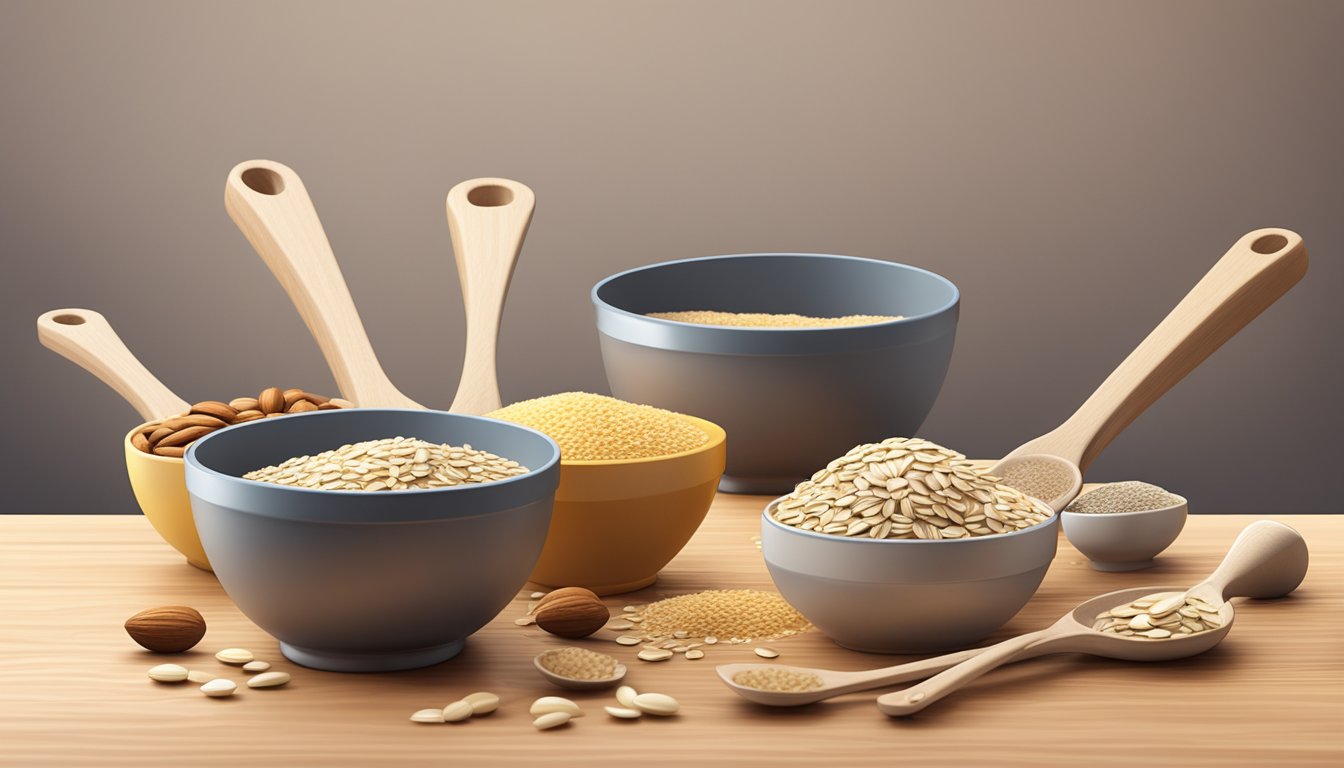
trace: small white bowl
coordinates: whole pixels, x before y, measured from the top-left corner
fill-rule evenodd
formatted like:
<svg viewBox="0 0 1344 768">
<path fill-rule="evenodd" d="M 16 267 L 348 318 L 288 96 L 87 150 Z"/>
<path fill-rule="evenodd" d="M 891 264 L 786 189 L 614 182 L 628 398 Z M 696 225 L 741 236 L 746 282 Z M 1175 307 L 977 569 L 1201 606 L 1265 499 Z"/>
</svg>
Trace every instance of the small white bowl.
<svg viewBox="0 0 1344 768">
<path fill-rule="evenodd" d="M 1102 572 L 1120 572 L 1144 569 L 1153 566 L 1155 557 L 1173 543 L 1183 529 L 1188 513 L 1188 504 L 1185 498 L 1177 496 L 1179 503 L 1165 508 L 1123 513 L 1080 513 L 1064 512 L 1060 514 L 1062 528 L 1071 544 L 1089 558 L 1091 567 Z"/>
</svg>

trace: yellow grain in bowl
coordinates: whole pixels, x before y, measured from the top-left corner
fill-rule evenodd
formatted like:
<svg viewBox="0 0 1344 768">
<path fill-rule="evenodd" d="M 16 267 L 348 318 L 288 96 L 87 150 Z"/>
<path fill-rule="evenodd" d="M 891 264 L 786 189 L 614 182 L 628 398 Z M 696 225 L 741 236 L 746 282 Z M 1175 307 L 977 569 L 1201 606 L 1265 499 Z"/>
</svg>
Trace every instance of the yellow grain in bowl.
<svg viewBox="0 0 1344 768">
<path fill-rule="evenodd" d="M 565 461 L 602 461 L 644 459 L 681 453 L 699 448 L 708 442 L 710 436 L 690 420 L 679 414 L 650 406 L 630 403 L 610 397 L 582 392 L 569 392 L 522 401 L 492 412 L 486 416 L 516 423 L 542 432 L 556 441 Z"/>
</svg>

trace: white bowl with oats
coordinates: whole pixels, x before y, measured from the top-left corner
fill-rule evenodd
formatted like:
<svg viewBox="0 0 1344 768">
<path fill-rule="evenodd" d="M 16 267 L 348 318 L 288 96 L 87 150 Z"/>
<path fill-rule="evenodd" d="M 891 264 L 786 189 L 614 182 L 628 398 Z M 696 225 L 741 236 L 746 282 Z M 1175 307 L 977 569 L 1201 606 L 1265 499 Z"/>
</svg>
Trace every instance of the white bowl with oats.
<svg viewBox="0 0 1344 768">
<path fill-rule="evenodd" d="M 783 598 L 840 646 L 873 653 L 926 653 L 967 647 L 1001 627 L 1033 597 L 1057 551 L 1058 518 L 1046 504 L 998 483 L 968 463 L 962 455 L 927 441 L 895 438 L 862 446 L 835 460 L 789 495 L 772 501 L 762 514 L 762 551 L 770 573 Z"/>
<path fill-rule="evenodd" d="M 1156 557 L 1173 543 L 1182 531 L 1188 515 L 1187 499 L 1147 483 L 1128 481 L 1102 485 L 1078 497 L 1060 515 L 1062 528 L 1070 543 L 1088 558 L 1092 569 L 1105 572 L 1125 572 L 1153 567 Z"/>
</svg>

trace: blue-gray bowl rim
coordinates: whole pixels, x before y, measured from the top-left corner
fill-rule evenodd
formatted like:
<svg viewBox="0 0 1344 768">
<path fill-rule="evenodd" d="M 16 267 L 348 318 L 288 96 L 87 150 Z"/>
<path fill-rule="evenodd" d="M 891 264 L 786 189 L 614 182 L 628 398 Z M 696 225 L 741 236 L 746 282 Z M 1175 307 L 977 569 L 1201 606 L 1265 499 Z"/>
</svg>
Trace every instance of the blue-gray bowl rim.
<svg viewBox="0 0 1344 768">
<path fill-rule="evenodd" d="M 853 346 L 862 347 L 875 338 L 888 339 L 892 330 L 918 326 L 956 309 L 960 300 L 959 288 L 949 279 L 930 270 L 899 262 L 847 255 L 797 252 L 760 252 L 716 255 L 665 261 L 624 270 L 600 280 L 590 291 L 590 299 L 597 311 L 599 331 L 624 341 L 663 348 L 697 352 L 737 354 L 808 354 L 818 351 L 837 351 L 842 340 L 856 342 Z M 688 263 L 780 257 L 860 262 L 923 275 L 944 286 L 950 293 L 950 299 L 931 311 L 889 321 L 861 325 L 812 328 L 729 326 L 688 323 L 652 317 L 623 309 L 602 299 L 600 293 L 604 287 L 629 275 Z M 652 343 L 646 338 L 638 338 L 604 323 L 604 315 L 611 315 L 622 325 L 639 323 L 654 331 L 658 340 Z M 924 341 L 924 333 L 910 341 Z M 887 346 L 880 342 L 872 346 Z M 781 344 L 787 338 L 788 346 Z"/>
<path fill-rule="evenodd" d="M 298 498 L 309 499 L 332 498 L 349 503 L 356 499 L 381 500 L 400 497 L 413 499 L 442 494 L 490 492 L 505 497 L 517 496 L 518 486 L 535 483 L 543 476 L 550 476 L 548 493 L 553 494 L 558 484 L 560 449 L 553 439 L 541 432 L 515 423 L 493 418 L 426 409 L 384 408 L 351 408 L 287 415 L 273 419 L 260 419 L 230 426 L 206 435 L 191 444 L 184 455 L 187 478 L 196 472 L 213 484 L 237 485 L 251 493 L 278 493 L 298 494 Z M 493 423 L 540 438 L 550 447 L 549 456 L 541 466 L 529 468 L 527 473 L 497 481 L 429 489 L 410 489 L 376 494 L 362 491 L 331 490 L 298 488 L 251 480 L 214 469 L 201 462 L 196 455 L 197 448 L 236 430 L 275 428 L 274 424 L 292 419 L 327 418 L 356 413 L 367 415 L 378 412 L 420 415 L 448 416 L 457 419 Z M 312 522 L 318 521 L 306 515 L 293 516 L 267 513 L 249 509 L 248 513 Z M 412 522 L 431 519 L 447 519 L 458 515 L 445 514 L 440 517 L 418 517 L 413 520 L 390 520 L 386 522 Z M 359 522 L 339 514 L 332 522 Z M 189 497 L 198 495 L 188 482 Z M 496 506 L 506 508 L 513 505 L 505 503 Z"/>
</svg>

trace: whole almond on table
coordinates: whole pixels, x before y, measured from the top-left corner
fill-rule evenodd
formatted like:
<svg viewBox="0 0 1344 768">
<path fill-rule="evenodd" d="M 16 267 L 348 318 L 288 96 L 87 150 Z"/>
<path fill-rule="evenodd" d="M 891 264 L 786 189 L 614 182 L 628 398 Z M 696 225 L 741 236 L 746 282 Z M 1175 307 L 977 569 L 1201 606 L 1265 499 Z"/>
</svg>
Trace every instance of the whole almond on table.
<svg viewBox="0 0 1344 768">
<path fill-rule="evenodd" d="M 533 614 L 538 626 L 549 633 L 572 639 L 587 637 L 603 627 L 610 619 L 610 612 L 600 598 L 590 590 L 579 587 L 566 587 L 549 592 L 539 600 Z"/>
<path fill-rule="evenodd" d="M 201 614 L 190 606 L 170 605 L 144 610 L 130 617 L 125 623 L 125 629 L 132 639 L 146 649 L 158 653 L 174 653 L 186 651 L 195 646 L 206 634 L 206 623 Z"/>
</svg>

